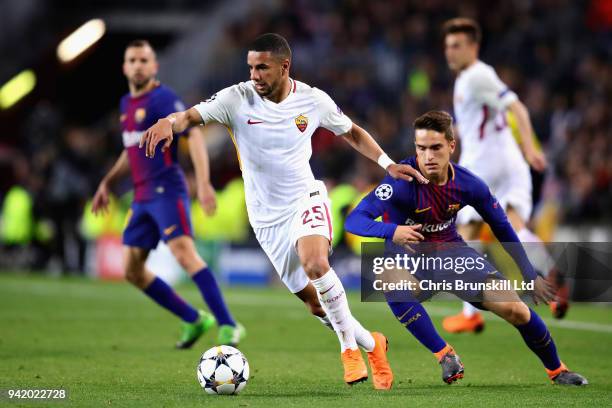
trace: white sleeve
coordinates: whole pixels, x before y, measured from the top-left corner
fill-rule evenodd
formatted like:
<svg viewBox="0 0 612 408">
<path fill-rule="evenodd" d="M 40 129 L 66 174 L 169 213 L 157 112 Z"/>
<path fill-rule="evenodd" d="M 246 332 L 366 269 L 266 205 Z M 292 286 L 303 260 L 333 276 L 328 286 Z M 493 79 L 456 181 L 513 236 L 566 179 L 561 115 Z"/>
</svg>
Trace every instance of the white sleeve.
<svg viewBox="0 0 612 408">
<path fill-rule="evenodd" d="M 480 71 L 473 76 L 470 82 L 474 98 L 478 101 L 500 111 L 504 110 L 511 104 L 519 98 L 517 96 L 513 91 L 508 88 L 506 84 L 502 82 L 493 69 Z"/>
<path fill-rule="evenodd" d="M 335 103 L 328 94 L 323 91 L 313 87 L 313 93 L 315 97 L 320 117 L 320 126 L 331 131 L 336 135 L 341 135 L 346 133 L 352 128 L 352 122 Z"/>
<path fill-rule="evenodd" d="M 204 124 L 212 122 L 217 122 L 229 126 L 231 126 L 233 116 L 240 103 L 240 94 L 236 86 L 231 86 L 220 91 L 211 96 L 210 98 L 194 106 L 194 107 L 199 113 Z"/>
</svg>

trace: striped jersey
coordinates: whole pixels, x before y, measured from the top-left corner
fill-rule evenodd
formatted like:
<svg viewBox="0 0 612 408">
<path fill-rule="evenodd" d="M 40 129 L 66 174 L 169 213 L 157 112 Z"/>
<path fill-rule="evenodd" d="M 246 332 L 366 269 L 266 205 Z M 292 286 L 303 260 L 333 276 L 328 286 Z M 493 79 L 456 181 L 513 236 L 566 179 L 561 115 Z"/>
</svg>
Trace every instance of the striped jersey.
<svg viewBox="0 0 612 408">
<path fill-rule="evenodd" d="M 425 238 L 424 242 L 463 242 L 455 226 L 457 212 L 465 206 L 473 206 L 489 225 L 500 243 L 520 243 L 501 206 L 482 180 L 464 167 L 450 163 L 448 171 L 448 181 L 443 185 L 437 185 L 433 183 L 421 184 L 416 181 L 408 182 L 387 175 L 379 185 L 362 200 L 346 219 L 345 227 L 347 231 L 360 236 L 384 238 L 391 242 L 398 225 L 422 225 L 420 232 Z M 504 246 L 517 263 L 526 277 L 535 278 L 535 272 L 520 244 Z M 401 162 L 418 169 L 417 157 L 411 157 Z M 383 222 L 374 221 L 382 215 Z"/>
<path fill-rule="evenodd" d="M 171 89 L 163 85 L 159 85 L 146 93 L 135 97 L 128 94 L 122 97 L 120 104 L 120 123 L 124 147 L 127 151 L 134 188 L 134 201 L 138 202 L 151 200 L 158 197 L 169 196 L 174 196 L 188 193 L 184 175 L 178 163 L 178 143 L 173 143 L 165 153 L 161 153 L 161 143 L 157 148 L 154 158 L 146 158 L 145 149 L 139 149 L 139 142 L 142 134 L 159 119 L 165 117 L 171 113 L 184 110 L 184 105 Z"/>
</svg>

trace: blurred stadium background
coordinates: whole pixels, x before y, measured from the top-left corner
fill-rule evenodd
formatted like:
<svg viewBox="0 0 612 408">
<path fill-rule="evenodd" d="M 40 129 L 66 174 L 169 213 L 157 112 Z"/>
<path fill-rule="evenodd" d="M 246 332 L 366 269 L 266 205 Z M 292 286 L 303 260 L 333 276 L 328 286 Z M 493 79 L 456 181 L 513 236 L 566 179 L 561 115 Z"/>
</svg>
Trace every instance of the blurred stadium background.
<svg viewBox="0 0 612 408">
<path fill-rule="evenodd" d="M 131 198 L 128 179 L 117 190 L 111 213 L 103 218 L 92 217 L 89 204 L 97 185 L 122 150 L 119 128 L 118 100 L 128 90 L 121 69 L 125 44 L 136 38 L 149 39 L 158 52 L 161 81 L 175 89 L 188 105 L 197 103 L 218 90 L 248 78 L 244 46 L 260 33 L 275 31 L 287 37 L 294 51 L 292 77 L 326 90 L 349 116 L 370 131 L 395 161 L 414 153 L 411 123 L 418 114 L 430 109 L 452 110 L 452 76 L 444 60 L 440 27 L 445 19 L 457 16 L 473 17 L 482 24 L 484 39 L 480 58 L 494 66 L 503 79 L 528 106 L 538 139 L 551 164 L 546 174 L 535 174 L 533 229 L 546 241 L 611 241 L 612 233 L 612 2 L 604 0 L 513 0 L 494 5 L 483 1 L 245 0 L 206 1 L 184 0 L 100 0 L 89 2 L 70 0 L 3 0 L 0 31 L 0 172 L 0 271 L 33 271 L 49 275 L 80 274 L 111 279 L 121 279 L 121 230 Z M 218 194 L 218 214 L 207 218 L 195 200 L 191 211 L 199 249 L 226 283 L 270 284 L 277 277 L 257 245 L 247 221 L 241 178 L 234 148 L 223 128 L 207 127 L 213 182 Z M 380 168 L 358 156 L 346 143 L 321 130 L 313 140 L 313 171 L 328 183 L 335 209 L 335 266 L 349 286 L 359 283 L 358 239 L 343 233 L 343 215 L 382 175 Z M 180 279 L 181 273 L 166 249 L 160 247 L 150 261 L 150 268 L 172 280 Z M 58 45 L 83 25 L 77 43 L 92 35 L 93 44 L 74 57 Z M 192 175 L 186 153 L 184 168 Z"/>
</svg>

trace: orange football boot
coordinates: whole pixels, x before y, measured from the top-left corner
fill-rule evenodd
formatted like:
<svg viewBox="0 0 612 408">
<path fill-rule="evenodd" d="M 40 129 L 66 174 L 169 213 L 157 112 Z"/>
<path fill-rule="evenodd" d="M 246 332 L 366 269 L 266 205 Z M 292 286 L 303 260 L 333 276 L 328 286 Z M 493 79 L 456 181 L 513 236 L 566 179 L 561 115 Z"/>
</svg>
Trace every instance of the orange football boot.
<svg viewBox="0 0 612 408">
<path fill-rule="evenodd" d="M 371 332 L 372 335 L 375 341 L 375 346 L 373 350 L 367 353 L 369 363 L 372 371 L 373 383 L 375 389 L 387 390 L 391 389 L 393 382 L 393 374 L 386 355 L 388 348 L 388 340 L 382 333 L 376 332 Z"/>
<path fill-rule="evenodd" d="M 459 314 L 452 316 L 447 317 L 443 319 L 442 323 L 443 329 L 450 333 L 472 332 L 477 333 L 481 332 L 484 328 L 484 320 L 481 313 L 475 313 L 470 317 L 466 317 L 461 311 Z"/>
<path fill-rule="evenodd" d="M 347 349 L 341 353 L 341 358 L 344 368 L 344 380 L 349 386 L 367 380 L 368 375 L 366 366 L 359 349 Z"/>
</svg>

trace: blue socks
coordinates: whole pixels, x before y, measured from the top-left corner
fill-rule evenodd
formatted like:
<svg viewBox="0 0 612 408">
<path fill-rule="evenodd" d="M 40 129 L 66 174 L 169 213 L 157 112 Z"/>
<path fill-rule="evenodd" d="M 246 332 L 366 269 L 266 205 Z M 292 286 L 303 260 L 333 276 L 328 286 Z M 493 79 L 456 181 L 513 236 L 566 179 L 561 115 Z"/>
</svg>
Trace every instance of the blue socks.
<svg viewBox="0 0 612 408">
<path fill-rule="evenodd" d="M 555 344 L 545 324 L 537 314 L 530 308 L 531 319 L 527 324 L 515 326 L 521 334 L 528 347 L 537 355 L 548 370 L 556 370 L 561 366 L 561 362 L 558 356 Z"/>
<path fill-rule="evenodd" d="M 393 302 L 389 301 L 388 304 L 396 317 L 412 334 L 418 340 L 434 354 L 445 348 L 447 343 L 440 337 L 424 307 L 418 301 L 402 302 Z"/>
<path fill-rule="evenodd" d="M 158 277 L 156 277 L 147 288 L 142 291 L 153 299 L 157 303 L 179 317 L 185 322 L 192 323 L 198 320 L 199 314 L 196 309 L 195 309 L 181 298 L 171 287 Z"/>
<path fill-rule="evenodd" d="M 236 324 L 229 311 L 225 303 L 219 287 L 214 276 L 208 267 L 205 267 L 192 276 L 192 279 L 198 287 L 202 295 L 210 310 L 215 317 L 219 325 L 228 325 L 235 326 Z"/>
</svg>

